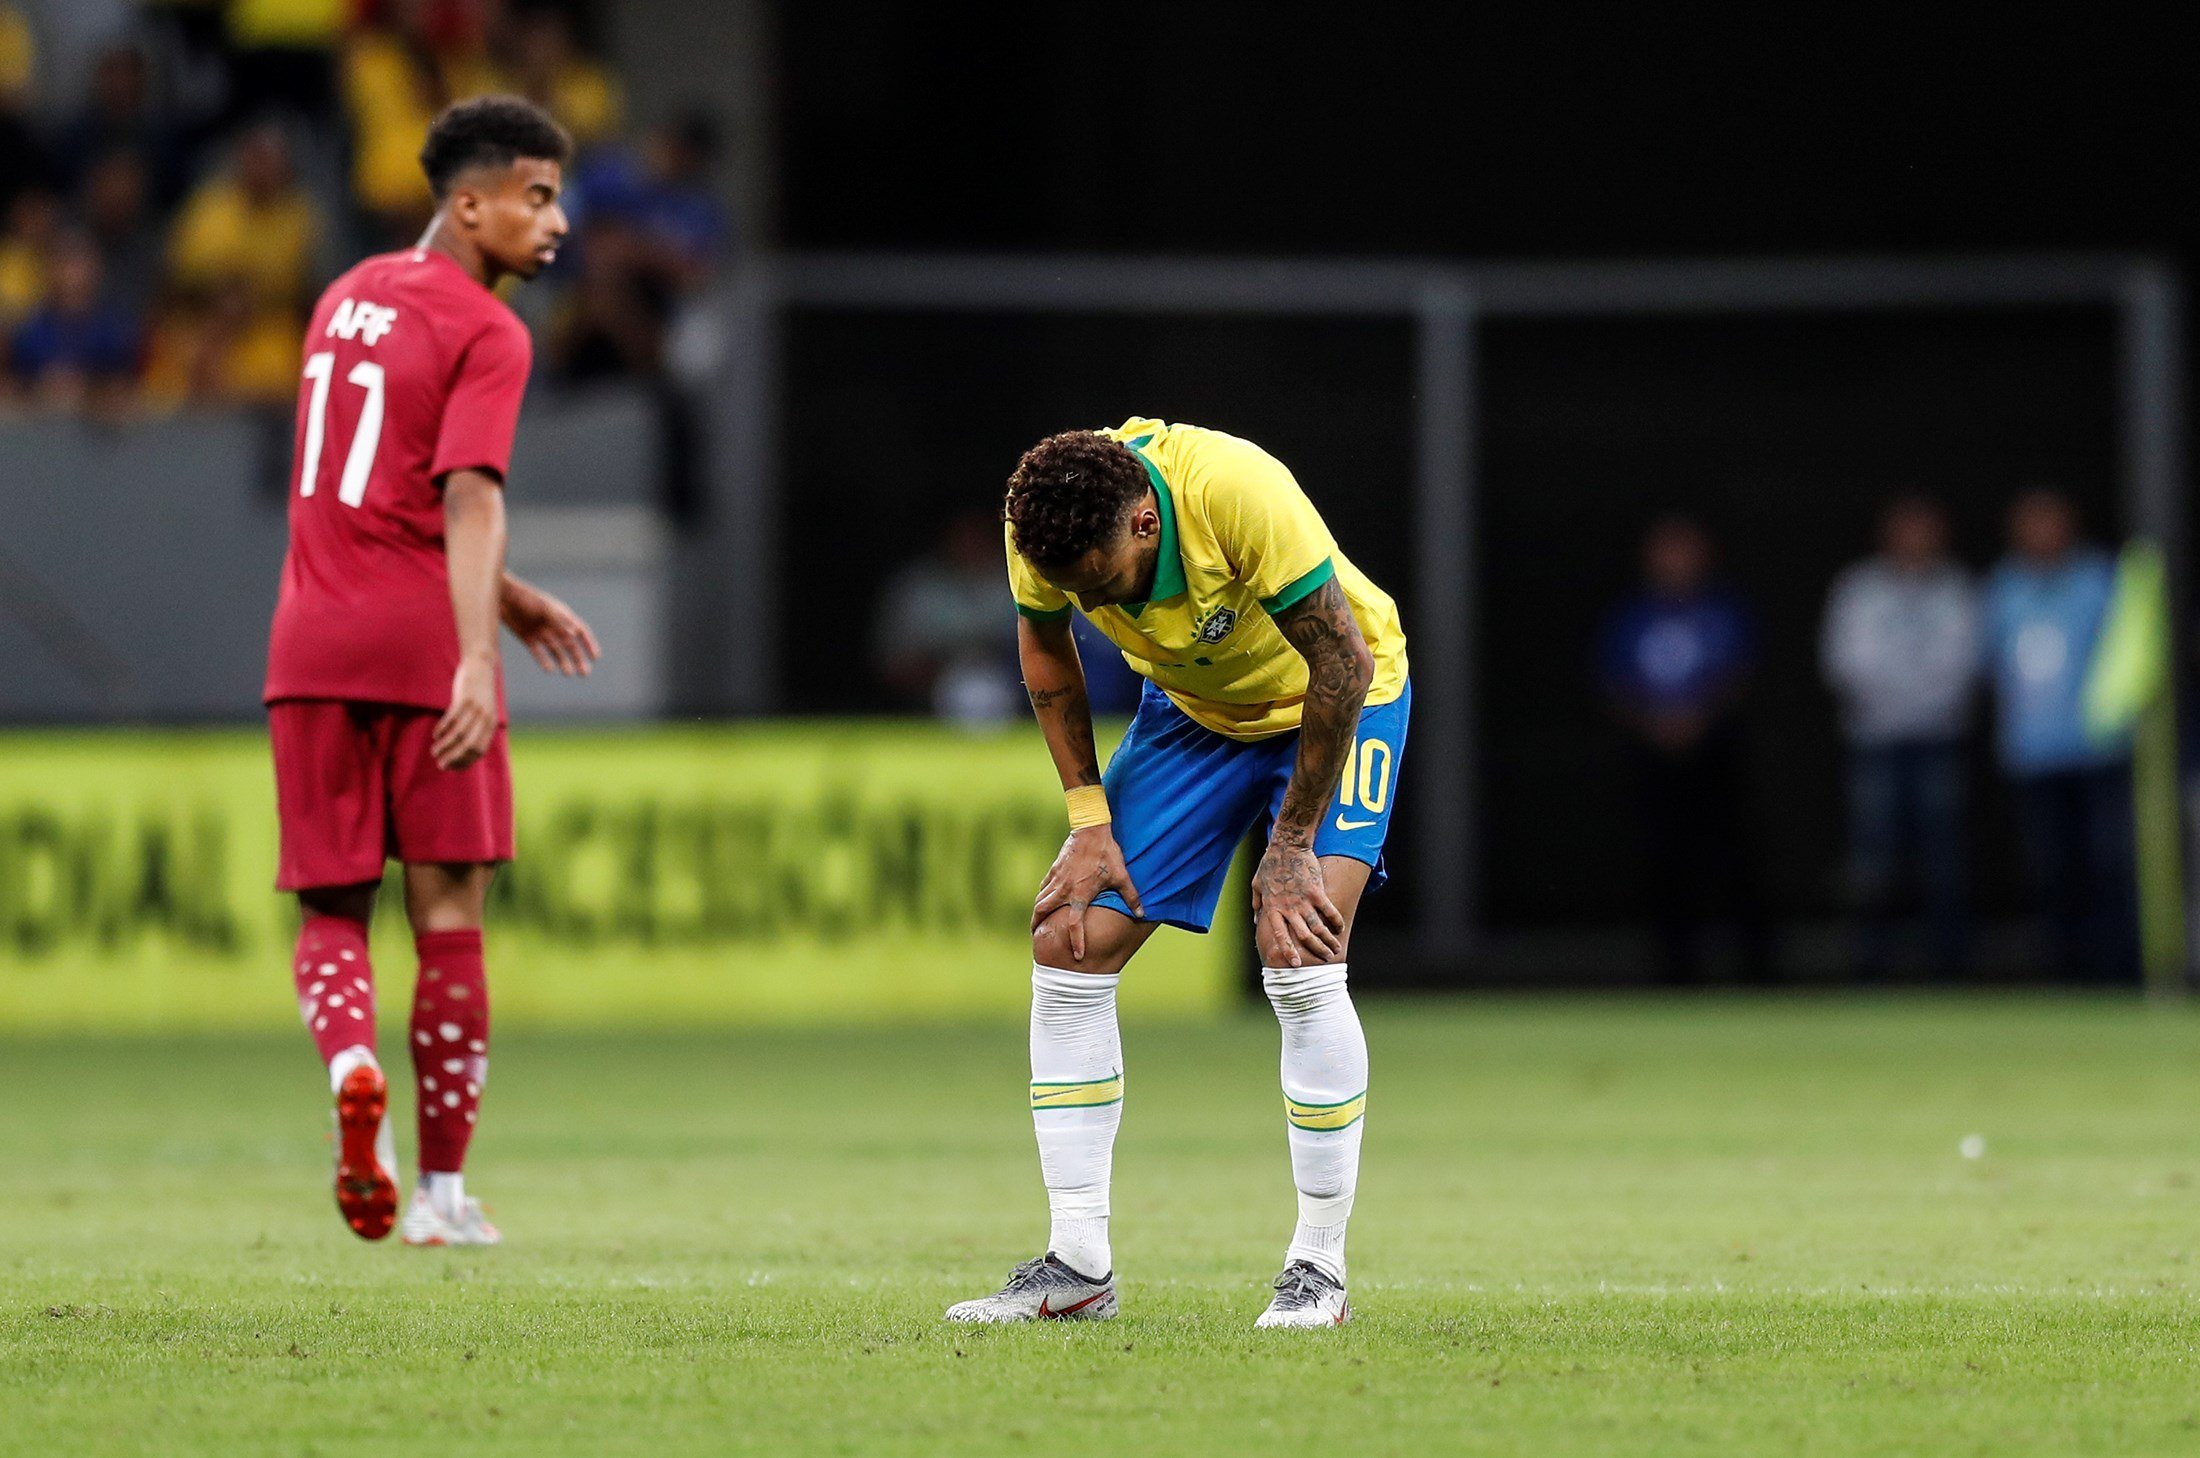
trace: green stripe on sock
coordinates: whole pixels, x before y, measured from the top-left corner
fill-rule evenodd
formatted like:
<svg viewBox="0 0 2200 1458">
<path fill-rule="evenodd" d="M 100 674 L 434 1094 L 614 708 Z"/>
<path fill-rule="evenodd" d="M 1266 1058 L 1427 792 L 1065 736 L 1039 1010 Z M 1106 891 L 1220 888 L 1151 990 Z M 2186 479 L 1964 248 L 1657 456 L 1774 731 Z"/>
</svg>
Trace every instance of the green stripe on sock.
<svg viewBox="0 0 2200 1458">
<path fill-rule="evenodd" d="M 1029 1086 L 1032 1110 L 1095 1107 L 1121 1102 L 1123 1096 L 1123 1077 L 1119 1073 L 1102 1080 L 1066 1082 L 1032 1082 Z"/>
<path fill-rule="evenodd" d="M 1362 1093 L 1332 1104 L 1305 1103 L 1286 1096 L 1287 1119 L 1294 1127 L 1316 1131 L 1328 1131 L 1346 1128 L 1364 1117 L 1366 1094 Z"/>
</svg>

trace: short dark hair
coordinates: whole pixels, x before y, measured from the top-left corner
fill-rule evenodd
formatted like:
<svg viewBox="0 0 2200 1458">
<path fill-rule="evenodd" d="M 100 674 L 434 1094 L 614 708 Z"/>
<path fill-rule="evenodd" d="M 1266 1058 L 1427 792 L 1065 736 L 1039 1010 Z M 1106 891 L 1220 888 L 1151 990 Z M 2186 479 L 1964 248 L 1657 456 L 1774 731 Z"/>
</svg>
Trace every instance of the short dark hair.
<svg viewBox="0 0 2200 1458">
<path fill-rule="evenodd" d="M 1003 517 L 1010 524 L 1015 551 L 1038 568 L 1070 565 L 1093 549 L 1109 543 L 1149 485 L 1141 458 L 1127 447 L 1094 431 L 1071 431 L 1051 436 L 1026 451 L 1009 479 Z"/>
<path fill-rule="evenodd" d="M 489 95 L 454 103 L 437 116 L 419 157 L 435 197 L 442 199 L 457 176 L 474 167 L 503 168 L 522 158 L 567 162 L 574 147 L 570 135 L 541 106 L 515 95 Z"/>
</svg>

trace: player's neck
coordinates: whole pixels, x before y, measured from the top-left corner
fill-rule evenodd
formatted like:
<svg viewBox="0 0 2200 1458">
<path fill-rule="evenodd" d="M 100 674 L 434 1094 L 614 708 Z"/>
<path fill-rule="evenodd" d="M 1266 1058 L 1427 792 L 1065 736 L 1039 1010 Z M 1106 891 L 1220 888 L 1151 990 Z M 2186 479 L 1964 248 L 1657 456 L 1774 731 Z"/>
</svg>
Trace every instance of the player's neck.
<svg viewBox="0 0 2200 1458">
<path fill-rule="evenodd" d="M 486 253 L 454 227 L 446 214 L 438 212 L 430 222 L 418 245 L 419 250 L 438 252 L 453 260 L 471 277 L 485 288 L 493 288 L 502 274 Z"/>
<path fill-rule="evenodd" d="M 1149 602 L 1158 579 L 1159 555 L 1158 540 L 1150 546 L 1143 548 L 1144 556 L 1138 567 L 1136 575 L 1136 596 L 1131 600 L 1137 602 Z"/>
</svg>

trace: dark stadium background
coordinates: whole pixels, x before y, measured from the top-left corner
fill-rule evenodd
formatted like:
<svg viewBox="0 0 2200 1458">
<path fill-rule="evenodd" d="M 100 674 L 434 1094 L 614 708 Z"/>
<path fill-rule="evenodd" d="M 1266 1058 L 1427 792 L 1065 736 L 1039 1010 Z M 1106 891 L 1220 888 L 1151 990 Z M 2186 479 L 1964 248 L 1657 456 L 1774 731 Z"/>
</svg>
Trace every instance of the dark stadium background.
<svg viewBox="0 0 2200 1458">
<path fill-rule="evenodd" d="M 1424 7 L 1125 4 L 945 26 L 920 6 L 794 6 L 782 15 L 780 229 L 799 248 L 1573 260 L 2110 249 L 2192 257 L 2191 117 L 2153 104 L 2177 89 L 2168 35 L 2127 17 L 1981 30 L 1929 10 L 1736 25 L 1572 7 L 1431 13 Z M 1766 621 L 1763 677 L 1748 723 L 1770 897 L 1783 920 L 1810 927 L 1838 915 L 1842 823 L 1837 726 L 1818 672 L 1815 634 L 1827 582 L 1869 546 L 1873 510 L 1894 491 L 1927 488 L 1951 503 L 1961 556 L 1981 568 L 1999 553 L 2001 507 L 2020 484 L 2052 481 L 2079 497 L 2097 536 L 2118 534 L 2108 312 L 2047 310 L 1835 318 L 1497 323 L 1484 340 L 1483 743 L 1474 750 L 1416 739 L 1407 762 L 1475 752 L 1485 788 L 1484 908 L 1493 932 L 1622 926 L 1639 913 L 1615 737 L 1599 713 L 1589 657 L 1597 622 L 1631 574 L 1634 536 L 1664 507 L 1704 513 Z M 788 546 L 798 562 L 885 562 L 925 514 L 1001 471 L 1003 449 L 954 432 L 958 398 L 975 395 L 1042 430 L 1149 409 L 1222 425 L 1271 445 L 1334 513 L 1346 548 L 1411 606 L 1409 341 L 1404 327 L 1231 321 L 921 322 L 833 317 L 797 329 L 792 429 L 809 431 Z M 1974 769 L 1981 902 L 2002 913 L 2022 906 L 2020 873 L 1983 750 Z M 836 607 L 821 601 L 790 618 L 790 694 L 805 707 L 858 708 L 859 685 L 801 669 Z M 1563 936 L 1554 955 L 1479 958 L 1483 974 L 1539 977 L 1599 962 L 1596 941 Z M 850 378 L 836 330 L 884 328 L 897 369 Z M 1408 860 L 1398 892 L 1370 903 L 1370 931 L 1408 915 L 1417 880 Z M 851 519 L 844 484 L 880 472 L 886 508 Z M 1409 844 L 1416 803 L 1408 788 L 1396 844 Z M 839 633 L 860 632 L 856 602 L 840 602 Z"/>
<path fill-rule="evenodd" d="M 725 126 L 719 178 L 740 237 L 728 274 L 766 253 L 874 253 L 1548 261 L 1993 255 L 2017 251 L 2105 251 L 2194 263 L 2193 126 L 2173 32 L 2129 13 L 2046 23 L 1915 10 L 1733 24 L 1576 6 L 1432 13 L 1424 6 L 1117 3 L 1026 8 L 626 0 L 554 6 L 626 81 L 633 127 L 703 106 Z M 1700 512 L 1722 539 L 1727 570 L 1761 607 L 1767 635 L 1748 731 L 1767 886 L 1801 975 L 1837 976 L 1841 817 L 1838 734 L 1816 662 L 1817 617 L 1832 573 L 1868 547 L 1873 508 L 1892 491 L 1923 487 L 1950 501 L 1964 560 L 1982 567 L 1999 551 L 2001 508 L 2020 485 L 2051 481 L 2076 496 L 2101 540 L 2120 538 L 2111 314 L 2064 309 L 1494 322 L 1483 334 L 1479 744 L 1413 740 L 1397 834 L 1401 883 L 1368 910 L 1370 979 L 1632 979 L 1639 903 L 1615 737 L 1599 711 L 1589 660 L 1597 621 L 1630 581 L 1635 534 L 1660 509 Z M 865 656 L 881 583 L 947 515 L 991 500 L 1020 447 L 1047 431 L 1147 412 L 1224 427 L 1269 445 L 1305 480 L 1355 557 L 1414 611 L 1411 336 L 1403 322 L 797 311 L 787 319 L 780 415 L 775 676 L 753 707 L 800 715 L 880 714 L 890 706 Z M 727 439 L 690 419 L 657 473 L 676 541 L 664 705 L 682 721 L 733 712 L 725 664 L 745 651 L 722 594 L 735 522 L 721 492 Z M 1467 759 L 1483 787 L 1481 912 L 1491 943 L 1432 962 L 1401 930 L 1444 873 L 1413 861 L 1415 764 Z M 2025 909 L 2005 815 L 1982 744 L 1975 764 L 1979 900 L 1997 915 Z"/>
</svg>

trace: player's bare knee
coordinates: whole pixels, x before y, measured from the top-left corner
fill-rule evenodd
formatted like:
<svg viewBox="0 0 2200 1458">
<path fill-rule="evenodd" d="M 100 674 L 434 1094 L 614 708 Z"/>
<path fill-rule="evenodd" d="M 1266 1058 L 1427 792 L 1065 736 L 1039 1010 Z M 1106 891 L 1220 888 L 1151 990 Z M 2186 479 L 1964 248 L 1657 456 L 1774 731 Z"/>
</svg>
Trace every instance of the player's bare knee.
<svg viewBox="0 0 2200 1458">
<path fill-rule="evenodd" d="M 1036 964 L 1061 970 L 1105 975 L 1120 972 L 1131 950 L 1109 934 L 1093 919 L 1088 919 L 1085 926 L 1085 951 L 1082 957 L 1073 954 L 1069 936 L 1072 919 L 1067 913 L 1061 913 L 1042 924 L 1032 935 L 1033 960 Z"/>
<path fill-rule="evenodd" d="M 1264 931 L 1256 932 L 1256 949 L 1263 967 L 1280 968 L 1293 966 L 1292 956 L 1295 949 L 1300 967 L 1346 962 L 1349 958 L 1349 926 L 1341 947 L 1334 955 L 1300 946 L 1288 936 L 1273 937 Z"/>
<path fill-rule="evenodd" d="M 1070 918 L 1058 915 L 1042 923 L 1032 934 L 1032 959 L 1038 965 L 1069 970 L 1084 970 L 1072 954 L 1069 933 Z"/>
<path fill-rule="evenodd" d="M 316 917 L 335 917 L 357 922 L 363 925 L 371 923 L 379 882 L 367 882 L 354 885 L 308 888 L 298 891 L 297 896 L 304 915 Z"/>
<path fill-rule="evenodd" d="M 488 891 L 496 868 L 488 864 L 408 863 L 405 869 L 406 910 L 415 934 L 446 931 L 479 930 L 484 924 Z"/>
</svg>

